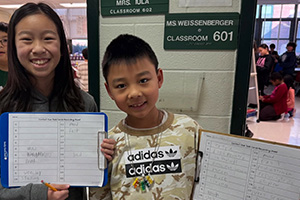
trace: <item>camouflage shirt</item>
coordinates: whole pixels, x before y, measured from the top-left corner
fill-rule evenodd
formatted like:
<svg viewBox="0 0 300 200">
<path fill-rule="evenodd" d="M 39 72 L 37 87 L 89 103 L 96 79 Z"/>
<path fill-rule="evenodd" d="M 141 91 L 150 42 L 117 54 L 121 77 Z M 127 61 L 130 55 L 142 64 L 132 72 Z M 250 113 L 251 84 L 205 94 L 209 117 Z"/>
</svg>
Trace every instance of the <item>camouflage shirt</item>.
<svg viewBox="0 0 300 200">
<path fill-rule="evenodd" d="M 109 132 L 109 137 L 117 141 L 114 158 L 109 165 L 109 173 L 110 175 L 108 184 L 102 188 L 90 188 L 90 200 L 106 199 L 131 200 L 148 199 L 159 200 L 178 199 L 185 200 L 190 199 L 193 187 L 196 161 L 196 153 L 198 142 L 198 135 L 200 127 L 198 123 L 186 115 L 167 113 L 167 118 L 164 123 L 152 129 L 134 129 L 124 125 L 123 120 Z M 154 181 L 150 187 L 145 186 L 145 190 L 143 192 L 140 184 L 135 188 L 133 183 L 137 177 L 141 183 L 143 175 L 147 175 L 149 172 Z"/>
</svg>

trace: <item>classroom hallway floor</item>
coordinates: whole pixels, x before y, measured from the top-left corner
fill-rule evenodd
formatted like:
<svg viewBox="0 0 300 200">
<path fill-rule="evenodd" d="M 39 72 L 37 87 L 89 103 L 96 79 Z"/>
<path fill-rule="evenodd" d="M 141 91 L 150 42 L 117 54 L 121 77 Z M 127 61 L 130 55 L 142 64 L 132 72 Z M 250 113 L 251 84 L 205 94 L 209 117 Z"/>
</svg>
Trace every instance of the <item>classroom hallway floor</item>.
<svg viewBox="0 0 300 200">
<path fill-rule="evenodd" d="M 253 138 L 261 139 L 266 140 L 282 143 L 300 146 L 300 97 L 296 97 L 295 100 L 295 105 L 296 111 L 295 116 L 291 118 L 285 117 L 283 120 L 279 121 L 262 121 L 258 123 L 256 121 L 256 117 L 250 117 L 246 119 L 246 124 L 248 124 L 248 128 L 254 133 Z"/>
</svg>

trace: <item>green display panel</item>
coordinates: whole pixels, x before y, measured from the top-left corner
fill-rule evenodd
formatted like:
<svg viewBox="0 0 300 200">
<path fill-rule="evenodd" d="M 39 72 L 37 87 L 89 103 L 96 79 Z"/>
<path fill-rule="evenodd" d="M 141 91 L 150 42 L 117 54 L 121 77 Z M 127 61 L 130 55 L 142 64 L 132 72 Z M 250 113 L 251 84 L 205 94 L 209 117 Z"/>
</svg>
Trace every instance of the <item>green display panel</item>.
<svg viewBox="0 0 300 200">
<path fill-rule="evenodd" d="M 238 35 L 239 19 L 239 13 L 192 13 L 186 14 L 172 14 L 166 15 L 165 20 L 164 47 L 164 49 L 169 50 L 175 49 L 177 50 L 181 49 L 186 50 L 190 49 L 213 50 L 233 50 L 237 48 Z"/>
<path fill-rule="evenodd" d="M 101 0 L 101 15 L 104 16 L 111 16 L 132 15 L 149 15 L 160 14 L 164 14 L 168 13 L 169 9 L 169 0 Z"/>
</svg>

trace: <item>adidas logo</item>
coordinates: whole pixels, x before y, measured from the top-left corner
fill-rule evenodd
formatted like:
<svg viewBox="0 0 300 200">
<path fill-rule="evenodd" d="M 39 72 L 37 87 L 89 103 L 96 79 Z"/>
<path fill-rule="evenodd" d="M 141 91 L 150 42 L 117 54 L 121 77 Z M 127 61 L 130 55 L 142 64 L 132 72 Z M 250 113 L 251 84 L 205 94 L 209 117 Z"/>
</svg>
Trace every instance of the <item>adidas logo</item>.
<svg viewBox="0 0 300 200">
<path fill-rule="evenodd" d="M 174 164 L 172 161 L 171 166 L 167 164 L 168 165 L 166 165 L 169 170 L 172 171 L 176 171 L 179 165 L 179 164 L 174 165 Z"/>
<path fill-rule="evenodd" d="M 169 157 L 173 157 L 177 154 L 177 150 L 173 151 L 170 147 L 169 153 L 168 151 L 165 151 L 165 152 Z"/>
</svg>

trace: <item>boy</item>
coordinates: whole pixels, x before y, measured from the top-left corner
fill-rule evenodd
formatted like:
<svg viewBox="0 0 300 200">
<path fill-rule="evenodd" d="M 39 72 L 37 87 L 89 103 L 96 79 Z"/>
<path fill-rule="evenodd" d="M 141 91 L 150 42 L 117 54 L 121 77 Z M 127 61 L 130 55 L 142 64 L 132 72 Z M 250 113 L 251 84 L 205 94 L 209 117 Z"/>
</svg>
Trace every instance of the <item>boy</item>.
<svg viewBox="0 0 300 200">
<path fill-rule="evenodd" d="M 261 109 L 259 114 L 259 118 L 261 121 L 276 120 L 280 118 L 282 113 L 285 113 L 287 110 L 287 96 L 288 90 L 287 86 L 283 81 L 282 75 L 278 72 L 275 72 L 271 74 L 270 80 L 273 85 L 276 86 L 271 95 L 259 96 L 260 101 L 261 99 L 261 103 L 260 105 Z"/>
<path fill-rule="evenodd" d="M 280 56 L 279 63 L 282 68 L 282 71 L 283 75 L 289 74 L 289 75 L 293 76 L 294 70 L 295 72 L 295 68 L 297 65 L 297 58 L 295 53 L 296 43 L 292 42 L 289 42 L 286 47 L 287 51 Z"/>
<path fill-rule="evenodd" d="M 158 68 L 158 62 L 155 54 L 149 45 L 144 41 L 138 37 L 126 34 L 119 36 L 110 43 L 106 50 L 102 64 L 104 77 L 106 81 L 105 86 L 109 95 L 115 102 L 118 107 L 128 115 L 121 122 L 109 131 L 109 138 L 113 138 L 116 142 L 115 155 L 109 166 L 109 171 L 110 175 L 109 182 L 104 188 L 90 188 L 90 200 L 102 199 L 190 199 L 194 181 L 198 132 L 200 128 L 197 122 L 185 115 L 178 115 L 162 110 L 157 109 L 156 104 L 158 97 L 159 90 L 163 83 L 163 70 Z"/>
</svg>

